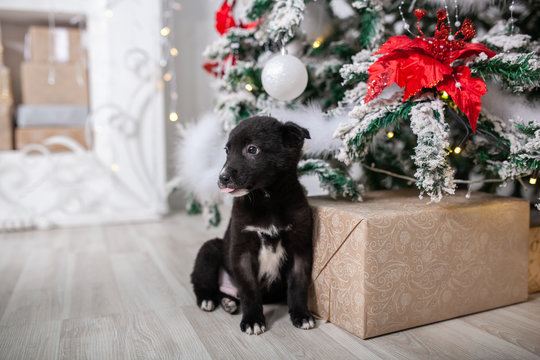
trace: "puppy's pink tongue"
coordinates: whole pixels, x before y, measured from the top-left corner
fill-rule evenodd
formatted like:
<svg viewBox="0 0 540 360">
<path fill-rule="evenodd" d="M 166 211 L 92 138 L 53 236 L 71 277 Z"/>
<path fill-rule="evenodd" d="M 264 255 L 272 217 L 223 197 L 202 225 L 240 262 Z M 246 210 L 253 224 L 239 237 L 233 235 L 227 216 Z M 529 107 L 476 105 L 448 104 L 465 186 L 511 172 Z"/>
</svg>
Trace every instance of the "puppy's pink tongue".
<svg viewBox="0 0 540 360">
<path fill-rule="evenodd" d="M 221 190 L 221 191 L 226 193 L 230 193 L 236 190 L 232 188 L 224 188 L 222 189 Z"/>
</svg>

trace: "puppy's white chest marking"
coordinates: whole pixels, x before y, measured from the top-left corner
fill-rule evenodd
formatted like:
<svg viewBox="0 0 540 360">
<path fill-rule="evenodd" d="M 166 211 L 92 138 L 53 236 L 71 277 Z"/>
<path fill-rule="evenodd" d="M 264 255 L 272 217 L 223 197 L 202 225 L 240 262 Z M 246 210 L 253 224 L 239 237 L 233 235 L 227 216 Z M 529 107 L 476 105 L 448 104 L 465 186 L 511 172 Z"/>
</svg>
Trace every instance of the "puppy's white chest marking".
<svg viewBox="0 0 540 360">
<path fill-rule="evenodd" d="M 259 281 L 265 280 L 266 284 L 268 285 L 272 283 L 279 278 L 280 274 L 280 269 L 282 265 L 286 259 L 286 252 L 281 243 L 280 240 L 275 247 L 268 245 L 262 244 L 259 253 L 258 257 L 259 263 L 259 270 L 258 277 Z"/>
<path fill-rule="evenodd" d="M 275 238 L 279 236 L 281 230 L 282 231 L 288 231 L 292 230 L 292 224 L 280 228 L 275 225 L 270 225 L 266 227 L 254 226 L 249 225 L 244 227 L 243 231 L 248 232 L 254 232 L 258 234 L 259 237 L 262 241 L 265 235 L 271 238 Z"/>
<path fill-rule="evenodd" d="M 256 232 L 261 241 L 261 245 L 258 256 L 259 266 L 258 279 L 265 282 L 267 286 L 274 282 L 280 275 L 280 268 L 286 260 L 287 256 L 285 249 L 282 244 L 281 241 L 276 239 L 280 236 L 280 231 L 289 231 L 292 229 L 292 225 L 288 225 L 282 229 L 274 225 L 267 226 L 269 227 L 245 226 L 243 231 L 250 232 Z M 268 242 L 266 238 L 277 240 L 278 244 Z"/>
</svg>

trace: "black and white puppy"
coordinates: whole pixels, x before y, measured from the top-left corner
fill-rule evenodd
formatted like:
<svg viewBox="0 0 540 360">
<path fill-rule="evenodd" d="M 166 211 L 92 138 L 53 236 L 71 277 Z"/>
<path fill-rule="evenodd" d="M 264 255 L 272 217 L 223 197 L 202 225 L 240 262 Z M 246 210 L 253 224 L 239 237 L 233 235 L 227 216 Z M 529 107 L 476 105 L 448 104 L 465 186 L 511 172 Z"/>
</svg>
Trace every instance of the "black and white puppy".
<svg viewBox="0 0 540 360">
<path fill-rule="evenodd" d="M 244 120 L 231 132 L 226 147 L 227 159 L 220 173 L 218 184 L 221 190 L 234 196 L 231 218 L 223 239 L 212 239 L 203 244 L 197 256 L 191 278 L 198 306 L 205 311 L 212 311 L 219 302 L 227 312 L 234 313 L 238 306 L 238 300 L 220 291 L 220 278 L 225 270 L 237 287 L 242 313 L 241 330 L 248 334 L 259 334 L 267 330 L 262 304 L 286 300 L 293 325 L 303 329 L 314 328 L 315 322 L 307 307 L 307 293 L 311 275 L 313 254 L 312 245 L 312 213 L 297 175 L 297 167 L 304 141 L 311 138 L 307 130 L 291 122 L 282 123 L 273 118 L 259 116 Z"/>
</svg>

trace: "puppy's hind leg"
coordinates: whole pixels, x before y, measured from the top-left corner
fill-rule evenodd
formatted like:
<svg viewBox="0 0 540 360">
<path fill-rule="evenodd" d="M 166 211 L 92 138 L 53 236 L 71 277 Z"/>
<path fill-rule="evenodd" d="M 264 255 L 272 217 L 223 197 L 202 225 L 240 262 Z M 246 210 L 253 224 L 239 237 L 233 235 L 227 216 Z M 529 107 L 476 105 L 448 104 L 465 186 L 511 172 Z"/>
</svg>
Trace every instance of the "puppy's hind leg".
<svg viewBox="0 0 540 360">
<path fill-rule="evenodd" d="M 197 304 L 203 311 L 213 311 L 218 303 L 221 296 L 219 289 L 219 269 L 222 264 L 223 254 L 223 241 L 218 238 L 205 242 L 197 254 L 193 271 L 191 275 L 191 280 L 196 298 Z"/>
</svg>

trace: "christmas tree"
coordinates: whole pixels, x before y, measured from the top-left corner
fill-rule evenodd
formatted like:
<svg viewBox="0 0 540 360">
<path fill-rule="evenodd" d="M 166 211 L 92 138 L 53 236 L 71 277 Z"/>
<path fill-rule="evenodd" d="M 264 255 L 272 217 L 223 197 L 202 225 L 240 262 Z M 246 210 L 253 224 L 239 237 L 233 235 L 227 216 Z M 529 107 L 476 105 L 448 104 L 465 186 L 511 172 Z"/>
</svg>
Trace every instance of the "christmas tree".
<svg viewBox="0 0 540 360">
<path fill-rule="evenodd" d="M 538 100 L 540 85 L 540 65 L 537 27 L 539 23 L 540 4 L 532 0 L 523 2 L 453 1 L 395 2 L 379 0 L 267 0 L 225 1 L 216 13 L 216 29 L 222 36 L 207 48 L 205 69 L 214 76 L 218 93 L 216 109 L 219 131 L 213 133 L 213 143 L 217 144 L 242 119 L 258 114 L 269 114 L 284 121 L 292 120 L 309 129 L 314 139 L 299 166 L 299 174 L 317 174 L 321 184 L 332 195 L 360 201 L 364 189 L 386 189 L 415 186 L 433 201 L 439 201 L 444 195 L 453 194 L 458 186 L 476 190 L 494 190 L 493 186 L 527 180 L 534 185 L 540 162 L 540 124 Z M 215 223 L 219 213 L 215 205 L 219 200 L 194 182 L 184 182 L 186 190 L 192 193 L 191 210 L 205 208 Z M 188 140 L 199 129 L 184 129 L 184 140 L 179 152 L 184 158 L 194 151 Z M 180 172 L 188 171 L 187 161 L 183 161 Z M 307 77 L 301 72 L 304 65 Z"/>
</svg>

